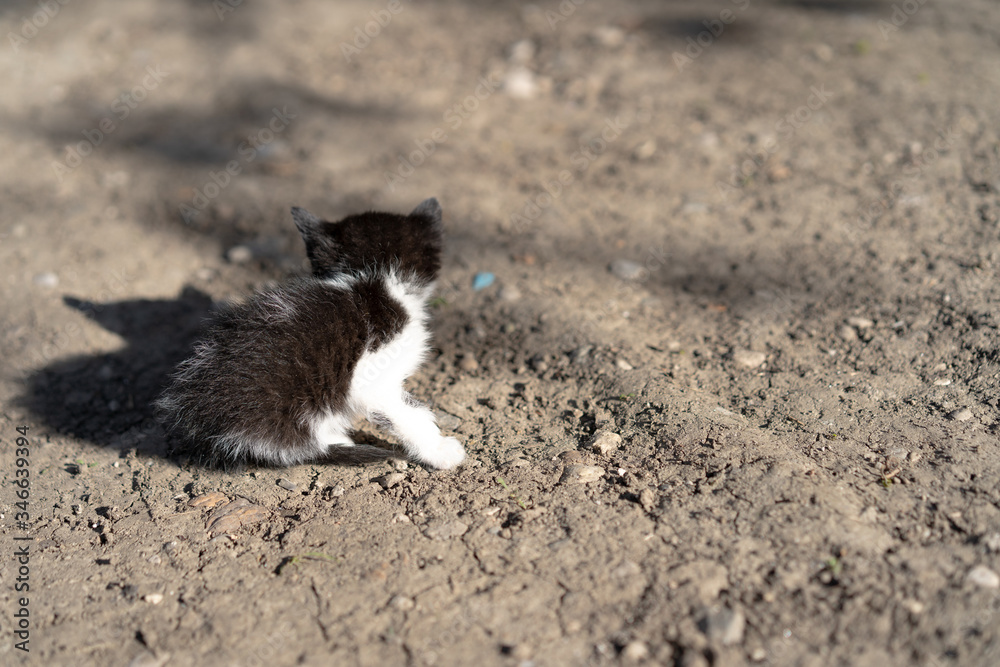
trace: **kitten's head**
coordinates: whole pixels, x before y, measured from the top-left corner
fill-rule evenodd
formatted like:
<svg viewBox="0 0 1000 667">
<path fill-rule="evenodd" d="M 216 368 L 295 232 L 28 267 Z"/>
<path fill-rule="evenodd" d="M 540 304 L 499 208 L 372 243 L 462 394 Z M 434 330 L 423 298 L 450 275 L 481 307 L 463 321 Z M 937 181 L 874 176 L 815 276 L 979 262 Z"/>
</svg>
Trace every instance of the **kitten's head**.
<svg viewBox="0 0 1000 667">
<path fill-rule="evenodd" d="M 413 276 L 422 282 L 429 283 L 436 279 L 439 271 L 442 242 L 442 213 L 440 205 L 434 197 L 421 202 L 409 215 L 371 212 L 350 216 L 338 222 L 323 221 L 304 209 L 297 207 L 291 209 L 293 218 L 304 240 L 314 275 L 319 278 L 328 278 L 343 272 L 352 273 L 368 270 L 394 270 L 402 276 Z"/>
</svg>

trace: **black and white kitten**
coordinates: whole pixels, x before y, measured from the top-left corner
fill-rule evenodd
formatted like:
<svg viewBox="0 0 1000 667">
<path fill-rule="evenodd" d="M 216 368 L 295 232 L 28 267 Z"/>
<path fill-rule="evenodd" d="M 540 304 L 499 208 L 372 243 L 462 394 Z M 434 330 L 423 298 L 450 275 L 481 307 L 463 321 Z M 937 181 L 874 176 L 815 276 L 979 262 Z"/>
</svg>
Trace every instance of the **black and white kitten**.
<svg viewBox="0 0 1000 667">
<path fill-rule="evenodd" d="M 156 404 L 165 423 L 195 447 L 208 447 L 211 458 L 234 461 L 251 460 L 288 466 L 321 458 L 333 449 L 355 448 L 348 434 L 355 417 L 362 416 L 391 432 L 414 459 L 435 468 L 452 469 L 463 461 L 466 453 L 457 439 L 441 436 L 432 412 L 409 396 L 402 384 L 420 366 L 428 350 L 427 303 L 441 266 L 442 222 L 440 203 L 431 197 L 407 215 L 372 212 L 350 216 L 337 223 L 322 221 L 304 209 L 292 207 L 292 216 L 304 240 L 314 276 L 254 294 L 247 302 L 226 308 L 212 319 L 193 356 L 179 365 L 172 382 Z"/>
</svg>

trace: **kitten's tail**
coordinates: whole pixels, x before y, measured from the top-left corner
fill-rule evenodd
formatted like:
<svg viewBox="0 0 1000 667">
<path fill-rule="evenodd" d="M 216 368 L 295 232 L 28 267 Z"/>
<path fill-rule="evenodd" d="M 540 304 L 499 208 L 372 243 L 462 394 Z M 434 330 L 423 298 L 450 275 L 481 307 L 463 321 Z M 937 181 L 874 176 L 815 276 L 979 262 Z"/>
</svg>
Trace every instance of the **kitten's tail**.
<svg viewBox="0 0 1000 667">
<path fill-rule="evenodd" d="M 320 463 L 357 465 L 383 461 L 390 459 L 408 459 L 407 455 L 399 449 L 387 449 L 370 445 L 361 444 L 351 445 L 339 445 L 335 444 L 328 446 L 325 454 L 315 460 Z"/>
</svg>

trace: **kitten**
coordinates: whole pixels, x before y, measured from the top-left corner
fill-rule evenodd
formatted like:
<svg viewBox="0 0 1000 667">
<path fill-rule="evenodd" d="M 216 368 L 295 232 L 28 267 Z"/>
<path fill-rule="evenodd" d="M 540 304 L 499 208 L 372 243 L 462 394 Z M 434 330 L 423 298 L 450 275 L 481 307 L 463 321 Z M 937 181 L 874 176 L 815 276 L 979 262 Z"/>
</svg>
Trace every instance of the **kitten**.
<svg viewBox="0 0 1000 667">
<path fill-rule="evenodd" d="M 442 436 L 431 411 L 409 396 L 402 384 L 420 366 L 428 350 L 427 303 L 440 269 L 442 214 L 438 201 L 431 197 L 407 215 L 372 212 L 350 216 L 337 223 L 322 221 L 302 208 L 291 208 L 293 219 L 304 240 L 313 275 L 254 295 L 245 303 L 226 308 L 212 319 L 193 356 L 179 365 L 171 383 L 156 404 L 163 421 L 195 447 L 208 447 L 211 459 L 291 465 L 339 453 L 374 449 L 355 445 L 347 435 L 355 416 L 362 416 L 393 434 L 412 458 L 434 468 L 451 469 L 463 462 L 466 453 L 457 439 Z"/>
</svg>

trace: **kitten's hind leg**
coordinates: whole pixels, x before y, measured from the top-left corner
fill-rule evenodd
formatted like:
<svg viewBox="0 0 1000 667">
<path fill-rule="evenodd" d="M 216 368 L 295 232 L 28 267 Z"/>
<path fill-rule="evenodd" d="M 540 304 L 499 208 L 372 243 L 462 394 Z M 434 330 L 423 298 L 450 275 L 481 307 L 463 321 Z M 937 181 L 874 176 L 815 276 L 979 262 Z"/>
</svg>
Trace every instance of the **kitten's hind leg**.
<svg viewBox="0 0 1000 667">
<path fill-rule="evenodd" d="M 403 391 L 398 398 L 388 399 L 380 399 L 376 405 L 366 406 L 369 419 L 378 426 L 388 430 L 397 437 L 413 458 L 432 467 L 442 469 L 450 469 L 459 465 L 466 457 L 465 451 L 458 439 L 442 436 L 436 424 L 436 420 L 430 409 L 411 398 Z"/>
<path fill-rule="evenodd" d="M 348 434 L 351 426 L 350 419 L 346 414 L 340 413 L 331 414 L 327 413 L 315 418 L 311 424 L 313 437 L 320 446 L 325 448 L 330 446 L 351 447 L 355 444 Z"/>
</svg>

